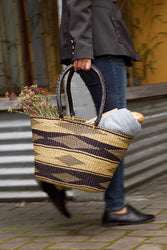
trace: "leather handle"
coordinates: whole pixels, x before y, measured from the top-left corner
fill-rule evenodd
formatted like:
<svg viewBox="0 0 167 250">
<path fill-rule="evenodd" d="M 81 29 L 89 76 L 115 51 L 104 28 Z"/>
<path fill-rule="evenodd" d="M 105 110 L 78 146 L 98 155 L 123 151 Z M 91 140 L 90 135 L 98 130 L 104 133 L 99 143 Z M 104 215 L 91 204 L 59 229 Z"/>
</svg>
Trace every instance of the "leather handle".
<svg viewBox="0 0 167 250">
<path fill-rule="evenodd" d="M 69 107 L 69 109 L 71 117 L 76 115 L 75 114 L 73 107 L 73 104 L 71 92 L 71 80 L 73 76 L 74 72 L 74 70 L 70 70 L 67 80 L 66 89 L 68 101 Z"/>
<path fill-rule="evenodd" d="M 61 119 L 63 119 L 63 110 L 61 98 L 61 91 L 63 83 L 63 80 L 66 74 L 69 73 L 69 75 L 67 81 L 67 92 L 71 115 L 74 115 L 73 106 L 71 94 L 71 80 L 73 76 L 74 72 L 73 64 L 72 64 L 68 66 L 67 66 L 60 75 L 58 80 L 57 83 L 57 103 L 59 115 L 60 120 Z M 97 75 L 100 81 L 100 82 L 102 89 L 102 96 L 101 103 L 97 118 L 96 119 L 94 123 L 95 127 L 96 126 L 98 125 L 100 121 L 105 108 L 106 101 L 107 95 L 106 85 L 102 74 L 96 66 L 92 64 L 91 68 Z"/>
</svg>

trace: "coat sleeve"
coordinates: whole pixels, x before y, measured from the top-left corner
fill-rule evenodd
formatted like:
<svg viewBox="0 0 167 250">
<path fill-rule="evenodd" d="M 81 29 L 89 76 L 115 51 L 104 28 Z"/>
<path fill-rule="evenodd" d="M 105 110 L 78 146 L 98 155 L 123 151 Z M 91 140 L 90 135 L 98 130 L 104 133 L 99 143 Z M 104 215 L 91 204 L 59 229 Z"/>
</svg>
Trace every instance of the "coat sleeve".
<svg viewBox="0 0 167 250">
<path fill-rule="evenodd" d="M 67 0 L 67 5 L 69 13 L 69 31 L 71 38 L 71 43 L 73 56 L 73 60 L 84 58 L 88 58 L 93 59 L 93 49 L 92 28 L 92 0 Z"/>
</svg>

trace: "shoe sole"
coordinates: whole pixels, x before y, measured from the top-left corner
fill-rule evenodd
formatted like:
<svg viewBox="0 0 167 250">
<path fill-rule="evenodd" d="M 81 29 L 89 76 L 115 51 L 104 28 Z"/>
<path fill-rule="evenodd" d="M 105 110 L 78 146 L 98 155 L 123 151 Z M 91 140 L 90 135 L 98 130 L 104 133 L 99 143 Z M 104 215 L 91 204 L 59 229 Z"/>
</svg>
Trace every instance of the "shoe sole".
<svg viewBox="0 0 167 250">
<path fill-rule="evenodd" d="M 146 221 L 134 222 L 129 223 L 131 222 L 124 222 L 124 223 L 122 222 L 118 223 L 120 222 L 114 223 L 102 223 L 102 226 L 105 227 L 110 227 L 119 226 L 132 225 L 136 225 L 148 223 L 155 221 L 155 218 L 152 218 Z"/>
</svg>

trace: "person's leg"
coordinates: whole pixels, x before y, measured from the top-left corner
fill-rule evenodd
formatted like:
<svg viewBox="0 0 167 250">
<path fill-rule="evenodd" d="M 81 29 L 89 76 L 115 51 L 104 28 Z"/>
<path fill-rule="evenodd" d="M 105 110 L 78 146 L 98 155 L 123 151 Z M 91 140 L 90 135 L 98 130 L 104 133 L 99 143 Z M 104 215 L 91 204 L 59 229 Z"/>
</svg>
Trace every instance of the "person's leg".
<svg viewBox="0 0 167 250">
<path fill-rule="evenodd" d="M 53 184 L 42 181 L 38 181 L 39 186 L 40 186 L 45 193 L 47 193 L 47 194 L 51 201 L 58 210 L 65 216 L 69 218 L 70 217 L 71 217 L 69 212 L 68 211 L 66 207 L 66 195 L 65 190 L 64 188 L 60 189 L 60 187 L 58 190 L 58 186 L 57 186 Z"/>
<path fill-rule="evenodd" d="M 94 63 L 99 69 L 102 73 L 104 77 L 107 87 L 107 98 L 106 111 L 116 108 L 120 109 L 126 107 L 126 93 L 127 81 L 126 70 L 124 61 L 121 57 L 109 56 L 99 57 L 95 58 Z M 116 211 L 121 210 L 124 206 L 124 171 L 123 162 L 122 160 L 116 171 L 108 188 L 105 193 L 106 210 L 111 211 Z M 91 94 L 97 111 L 98 112 L 100 106 L 101 100 L 101 87 L 98 79 L 96 75 L 91 71 L 87 72 L 85 71 L 81 71 L 80 74 Z"/>
<path fill-rule="evenodd" d="M 116 171 L 108 188 L 105 193 L 106 208 L 103 214 L 102 221 L 103 226 L 128 225 L 146 223 L 154 221 L 155 217 L 150 214 L 144 214 L 136 209 L 129 205 L 124 206 L 124 181 L 123 162 L 122 160 Z M 123 59 L 116 57 L 99 57 L 95 59 L 94 64 L 99 68 L 103 75 L 107 85 L 108 91 L 108 97 L 107 102 L 106 111 L 110 110 L 114 108 L 122 108 L 126 107 L 126 74 L 125 65 Z M 90 71 L 88 72 L 84 71 L 80 73 L 82 78 L 85 82 L 94 100 L 97 112 L 99 108 L 101 100 L 101 88 L 98 79 L 95 74 Z"/>
</svg>

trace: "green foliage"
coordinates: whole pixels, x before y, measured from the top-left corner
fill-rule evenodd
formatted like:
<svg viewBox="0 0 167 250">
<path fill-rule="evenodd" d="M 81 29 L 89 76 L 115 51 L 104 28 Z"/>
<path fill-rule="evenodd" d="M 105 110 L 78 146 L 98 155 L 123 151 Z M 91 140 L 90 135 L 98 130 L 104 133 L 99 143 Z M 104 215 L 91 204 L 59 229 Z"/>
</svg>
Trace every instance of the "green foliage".
<svg viewBox="0 0 167 250">
<path fill-rule="evenodd" d="M 129 30 L 131 31 L 131 36 L 134 41 L 140 41 L 136 45 L 137 50 L 140 55 L 142 59 L 142 68 L 139 64 L 140 67 L 134 66 L 134 75 L 141 80 L 143 80 L 147 78 L 148 73 L 154 74 L 156 71 L 155 65 L 157 61 L 156 54 L 157 49 L 165 42 L 167 41 L 167 32 L 161 31 L 155 32 L 153 28 L 153 24 L 159 24 L 160 30 L 163 30 L 163 25 L 167 23 L 167 20 L 164 19 L 161 13 L 162 7 L 166 0 L 153 0 L 143 1 L 129 0 L 131 1 L 126 0 L 122 0 L 119 4 L 123 14 L 123 17 L 125 17 L 125 22 L 130 21 L 126 18 L 131 19 Z M 139 8 L 139 5 L 142 10 L 142 15 L 135 18 L 127 17 L 127 14 L 124 15 L 124 11 L 130 13 L 131 8 L 135 9 Z M 143 37 L 143 33 L 145 28 L 143 23 L 146 23 L 146 26 L 148 26 L 148 32 Z M 139 38 L 142 37 L 142 39 Z"/>
<path fill-rule="evenodd" d="M 160 9 L 164 3 L 164 0 L 161 1 L 153 0 L 141 5 L 143 9 L 143 15 L 133 20 L 133 34 L 135 34 L 135 39 L 139 41 L 141 40 L 139 38 L 143 32 L 143 28 L 144 28 L 141 23 L 143 23 L 143 19 L 147 21 L 148 28 L 148 32 L 146 36 L 145 41 L 141 41 L 140 45 L 138 47 L 138 51 L 142 59 L 142 68 L 138 69 L 136 67 L 136 76 L 142 80 L 147 78 L 147 74 L 151 71 L 151 74 L 155 74 L 156 71 L 155 64 L 157 62 L 155 53 L 158 48 L 165 42 L 166 42 L 167 32 L 163 31 L 164 32 L 154 32 L 153 25 L 157 22 L 159 23 L 159 27 L 163 28 L 163 24 L 165 24 L 166 20 L 164 21 L 160 11 Z"/>
</svg>

